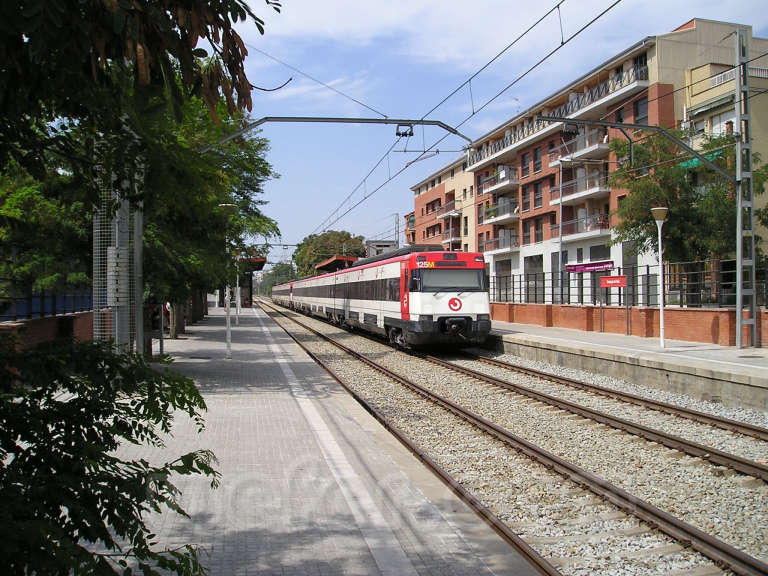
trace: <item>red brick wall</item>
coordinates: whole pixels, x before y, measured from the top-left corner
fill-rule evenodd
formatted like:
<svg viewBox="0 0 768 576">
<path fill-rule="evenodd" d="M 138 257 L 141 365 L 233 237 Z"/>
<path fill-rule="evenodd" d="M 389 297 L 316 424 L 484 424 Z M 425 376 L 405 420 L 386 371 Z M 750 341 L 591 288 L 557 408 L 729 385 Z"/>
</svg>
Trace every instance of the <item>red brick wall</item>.
<svg viewBox="0 0 768 576">
<path fill-rule="evenodd" d="M 604 307 L 601 312 L 599 307 L 589 306 L 491 303 L 491 318 L 497 321 L 567 328 L 588 331 L 600 331 L 625 335 L 627 328 L 626 308 L 614 307 Z M 728 309 L 665 308 L 665 338 L 730 346 L 735 345 L 735 310 Z M 629 329 L 631 335 L 659 338 L 659 308 L 632 307 L 629 311 Z M 762 309 L 757 312 L 757 339 L 761 346 L 768 347 L 768 311 Z M 742 342 L 749 346 L 748 326 L 744 326 Z"/>
<path fill-rule="evenodd" d="M 93 319 L 92 312 L 84 312 L 50 317 L 33 319 L 17 322 L 8 322 L 0 324 L 0 334 L 9 334 L 18 336 L 21 348 L 29 348 L 45 342 L 51 341 L 57 338 L 72 336 L 77 339 L 87 341 L 93 339 Z"/>
</svg>

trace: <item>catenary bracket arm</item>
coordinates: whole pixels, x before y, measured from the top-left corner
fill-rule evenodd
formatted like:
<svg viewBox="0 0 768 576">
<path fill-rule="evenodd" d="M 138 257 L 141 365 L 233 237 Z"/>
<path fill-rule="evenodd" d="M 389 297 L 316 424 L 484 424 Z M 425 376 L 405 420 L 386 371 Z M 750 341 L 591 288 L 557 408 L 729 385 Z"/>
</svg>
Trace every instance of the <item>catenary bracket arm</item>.
<svg viewBox="0 0 768 576">
<path fill-rule="evenodd" d="M 472 140 L 459 132 L 454 128 L 438 120 L 378 118 L 350 118 L 328 117 L 292 117 L 268 116 L 259 119 L 236 131 L 222 138 L 215 143 L 207 145 L 201 149 L 201 152 L 207 152 L 219 145 L 225 143 L 246 133 L 265 123 L 338 123 L 361 124 L 383 124 L 408 126 L 419 125 L 432 125 L 440 127 L 449 132 L 462 138 L 471 144 Z"/>
<path fill-rule="evenodd" d="M 611 122 L 592 120 L 572 119 L 570 118 L 539 115 L 538 118 L 545 121 L 556 122 L 561 122 L 571 124 L 597 126 L 615 128 L 623 131 L 627 137 L 626 128 L 641 130 L 650 130 L 658 133 L 701 161 L 705 165 L 719 174 L 732 183 L 737 183 L 736 178 L 712 162 L 703 155 L 692 148 L 683 141 L 674 136 L 662 127 L 636 124 Z"/>
</svg>

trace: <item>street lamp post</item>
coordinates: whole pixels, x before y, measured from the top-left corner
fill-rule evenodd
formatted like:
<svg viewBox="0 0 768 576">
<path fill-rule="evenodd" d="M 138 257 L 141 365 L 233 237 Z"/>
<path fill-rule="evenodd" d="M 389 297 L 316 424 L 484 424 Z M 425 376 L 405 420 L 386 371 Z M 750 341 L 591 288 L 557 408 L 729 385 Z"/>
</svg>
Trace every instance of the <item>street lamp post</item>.
<svg viewBox="0 0 768 576">
<path fill-rule="evenodd" d="M 659 302 L 660 314 L 660 347 L 665 348 L 664 335 L 664 270 L 662 256 L 662 228 L 668 212 L 668 208 L 664 207 L 653 207 L 651 212 L 656 223 L 658 234 L 658 257 L 660 280 L 659 286 L 660 286 Z"/>
<path fill-rule="evenodd" d="M 239 257 L 237 262 L 236 260 L 236 292 L 235 296 L 236 316 L 236 325 L 239 326 L 239 320 L 241 304 L 241 295 L 239 281 L 239 263 L 238 265 Z"/>
<path fill-rule="evenodd" d="M 226 308 L 226 344 L 225 359 L 232 359 L 231 348 L 231 304 L 230 287 L 228 283 L 225 290 Z M 232 203 L 218 203 L 218 208 L 229 210 L 237 210 L 237 206 Z M 229 245 L 225 243 L 225 255 Z"/>
</svg>

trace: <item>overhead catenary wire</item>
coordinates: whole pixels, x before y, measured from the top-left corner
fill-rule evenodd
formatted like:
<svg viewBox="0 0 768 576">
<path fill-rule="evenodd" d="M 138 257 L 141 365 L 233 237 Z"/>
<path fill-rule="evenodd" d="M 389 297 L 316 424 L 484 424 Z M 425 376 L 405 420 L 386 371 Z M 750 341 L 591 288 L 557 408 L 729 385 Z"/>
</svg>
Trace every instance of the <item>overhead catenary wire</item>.
<svg viewBox="0 0 768 576">
<path fill-rule="evenodd" d="M 266 52 L 247 42 L 243 42 L 247 47 L 280 64 L 292 70 L 318 84 L 367 109 L 384 118 L 388 118 L 388 115 L 385 114 L 354 97 L 353 97 L 334 87 L 318 79 L 290 64 Z"/>
<path fill-rule="evenodd" d="M 559 45 L 549 52 L 526 70 L 490 99 L 456 126 L 458 128 L 463 125 L 524 78 L 581 34 L 603 16 L 617 5 L 623 0 L 615 0 L 609 6 L 572 34 Z M 421 153 L 419 157 L 403 167 L 399 170 L 391 177 L 372 190 L 336 218 L 329 223 L 328 226 L 332 225 L 357 207 L 402 173 L 425 153 Z M 427 148 L 425 145 L 425 150 L 430 151 L 447 138 L 451 134 L 446 134 L 440 138 Z"/>
<path fill-rule="evenodd" d="M 542 16 L 537 20 L 473 74 L 421 117 L 422 120 L 431 114 L 465 86 L 470 85 L 471 91 L 471 81 L 486 69 L 512 47 L 533 30 L 566 1 L 560 0 Z M 326 222 L 330 220 L 359 189 L 364 182 L 390 153 L 399 140 L 398 139 L 377 162 L 373 169 L 371 169 L 365 177 L 323 222 L 312 231 L 315 233 L 326 226 Z M 406 168 L 423 158 L 424 154 L 431 152 L 426 146 L 424 127 L 422 124 L 422 147 L 424 150 L 420 156 L 406 164 Z M 402 172 L 402 168 L 394 176 L 390 174 L 385 183 L 386 184 Z M 345 212 L 342 216 L 331 222 L 328 226 L 336 222 L 349 212 Z M 368 199 L 366 195 L 363 200 Z"/>
</svg>

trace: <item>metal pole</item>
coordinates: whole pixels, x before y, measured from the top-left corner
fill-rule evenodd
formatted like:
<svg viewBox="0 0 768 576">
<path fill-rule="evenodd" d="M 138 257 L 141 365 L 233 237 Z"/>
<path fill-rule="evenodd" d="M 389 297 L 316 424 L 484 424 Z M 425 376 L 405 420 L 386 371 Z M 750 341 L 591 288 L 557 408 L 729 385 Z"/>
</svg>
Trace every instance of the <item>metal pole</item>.
<svg viewBox="0 0 768 576">
<path fill-rule="evenodd" d="M 664 270 L 662 256 L 662 231 L 663 221 L 658 221 L 657 219 L 656 223 L 658 231 L 658 252 L 659 274 L 660 279 L 659 284 L 660 289 L 659 294 L 660 324 L 660 347 L 665 348 L 664 333 Z"/>
<path fill-rule="evenodd" d="M 749 326 L 750 347 L 756 347 L 756 328 L 755 289 L 756 285 L 753 216 L 753 199 L 750 116 L 749 111 L 748 47 L 746 30 L 741 28 L 736 32 L 735 53 L 735 129 L 738 133 L 736 143 L 736 188 L 737 210 L 736 265 L 736 328 L 735 341 L 737 349 L 743 346 L 742 337 L 743 325 Z M 744 319 L 745 309 L 748 315 Z"/>
<path fill-rule="evenodd" d="M 159 349 L 159 354 L 162 356 L 164 353 L 164 322 L 165 306 L 165 302 L 162 302 L 160 309 L 160 326 Z"/>
<path fill-rule="evenodd" d="M 231 350 L 231 327 L 230 310 L 231 306 L 230 291 L 229 285 L 226 286 L 225 294 L 226 304 L 225 302 L 226 312 L 226 346 L 225 359 L 232 359 Z"/>
<path fill-rule="evenodd" d="M 236 325 L 239 326 L 239 319 L 241 303 L 241 299 L 239 279 L 239 267 L 236 263 L 236 293 L 235 297 L 236 303 Z"/>
<path fill-rule="evenodd" d="M 140 357 L 144 357 L 144 324 L 143 301 L 143 212 L 141 202 L 135 207 L 134 220 L 134 295 L 136 348 L 136 352 Z"/>
</svg>

